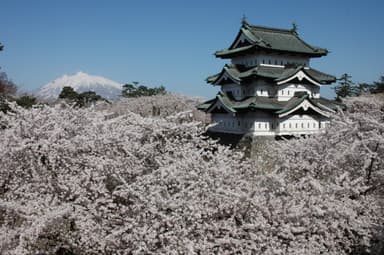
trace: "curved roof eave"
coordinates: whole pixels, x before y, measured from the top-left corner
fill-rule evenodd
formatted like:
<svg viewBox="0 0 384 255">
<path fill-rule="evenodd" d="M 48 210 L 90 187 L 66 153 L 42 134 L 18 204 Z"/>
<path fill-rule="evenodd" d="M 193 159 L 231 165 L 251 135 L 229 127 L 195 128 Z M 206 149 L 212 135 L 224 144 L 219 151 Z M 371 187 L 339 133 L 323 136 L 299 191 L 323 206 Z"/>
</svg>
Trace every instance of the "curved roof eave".
<svg viewBox="0 0 384 255">
<path fill-rule="evenodd" d="M 329 114 L 321 109 L 315 104 L 309 100 L 307 100 L 308 98 L 307 96 L 303 96 L 295 105 L 288 107 L 290 108 L 280 110 L 276 112 L 280 118 L 288 115 L 292 113 L 293 113 L 301 108 L 303 108 L 305 112 L 306 111 L 310 108 L 320 114 L 328 118 L 330 117 L 330 114 Z"/>
<path fill-rule="evenodd" d="M 215 104 L 216 106 L 218 102 L 222 105 L 225 110 L 230 113 L 236 113 L 237 111 L 230 106 L 227 105 L 224 101 L 221 95 L 219 93 L 216 97 L 216 100 L 207 108 L 206 112 L 210 113 L 214 108 Z"/>
<path fill-rule="evenodd" d="M 240 78 L 236 77 L 229 71 L 227 66 L 224 66 L 224 67 L 221 72 L 217 75 L 216 79 L 211 82 L 210 83 L 214 85 L 220 85 L 219 81 L 220 82 L 224 78 L 225 73 L 234 83 L 239 84 L 240 84 L 241 80 Z"/>
<path fill-rule="evenodd" d="M 318 80 L 312 76 L 307 73 L 303 67 L 298 67 L 293 73 L 286 77 L 280 77 L 277 79 L 274 80 L 277 81 L 277 85 L 281 85 L 286 83 L 296 78 L 300 81 L 301 81 L 304 79 L 308 80 L 311 83 L 318 86 L 321 86 L 321 81 Z"/>
</svg>

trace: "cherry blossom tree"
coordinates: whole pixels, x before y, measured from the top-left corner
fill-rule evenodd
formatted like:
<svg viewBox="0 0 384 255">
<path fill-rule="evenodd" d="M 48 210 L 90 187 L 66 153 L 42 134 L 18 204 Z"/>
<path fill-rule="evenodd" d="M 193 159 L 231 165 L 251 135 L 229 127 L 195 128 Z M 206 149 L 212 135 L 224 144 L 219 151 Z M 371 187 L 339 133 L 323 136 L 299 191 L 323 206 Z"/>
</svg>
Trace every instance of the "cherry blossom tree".
<svg viewBox="0 0 384 255">
<path fill-rule="evenodd" d="M 383 105 L 375 101 L 359 98 L 349 103 L 348 111 L 334 116 L 332 125 L 325 134 L 302 139 L 278 142 L 269 148 L 270 158 L 259 159 L 257 164 L 240 152 L 221 145 L 201 135 L 205 130 L 203 124 L 193 118 L 186 121 L 178 108 L 171 112 L 160 111 L 160 115 L 152 116 L 150 104 L 142 100 L 121 102 L 109 107 L 77 109 L 65 105 L 43 106 L 27 109 L 12 105 L 12 111 L 0 115 L 0 220 L 0 254 L 7 254 L 360 254 L 380 254 L 382 242 L 379 228 L 382 224 L 381 201 L 383 173 L 383 135 Z M 155 105 L 162 105 L 165 110 L 173 103 L 169 100 L 147 98 Z M 266 171 L 264 165 L 273 166 Z"/>
</svg>

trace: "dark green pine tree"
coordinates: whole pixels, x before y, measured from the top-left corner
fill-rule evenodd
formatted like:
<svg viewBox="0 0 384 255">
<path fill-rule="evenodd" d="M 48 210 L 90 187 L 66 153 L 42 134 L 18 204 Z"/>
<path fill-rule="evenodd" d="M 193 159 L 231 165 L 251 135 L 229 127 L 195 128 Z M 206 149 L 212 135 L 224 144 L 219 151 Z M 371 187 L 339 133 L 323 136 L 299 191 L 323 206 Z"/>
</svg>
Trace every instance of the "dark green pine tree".
<svg viewBox="0 0 384 255">
<path fill-rule="evenodd" d="M 104 101 L 108 102 L 108 101 L 99 95 L 92 91 L 88 91 L 78 94 L 78 96 L 77 105 L 81 107 L 88 106 L 97 102 L 98 101 Z"/>
<path fill-rule="evenodd" d="M 336 94 L 337 95 L 336 100 L 341 101 L 342 98 L 354 96 L 358 96 L 359 94 L 359 90 L 357 86 L 352 82 L 351 77 L 351 76 L 346 73 L 345 73 L 338 79 L 338 83 L 334 89 Z"/>
<path fill-rule="evenodd" d="M 38 103 L 36 98 L 34 96 L 30 95 L 23 95 L 16 99 L 16 103 L 20 106 L 24 107 L 25 108 L 30 108 Z"/>
<path fill-rule="evenodd" d="M 373 83 L 372 87 L 371 88 L 370 92 L 375 94 L 378 93 L 384 93 L 384 76 L 381 76 L 379 80 L 379 81 Z"/>
<path fill-rule="evenodd" d="M 79 95 L 72 87 L 66 86 L 62 88 L 62 90 L 60 94 L 59 93 L 59 98 L 62 99 L 67 99 L 71 101 L 77 101 L 79 97 Z"/>
<path fill-rule="evenodd" d="M 71 102 L 75 102 L 75 106 L 81 107 L 85 107 L 90 105 L 96 102 L 97 101 L 104 101 L 110 103 L 105 99 L 101 96 L 92 91 L 88 91 L 80 93 L 77 93 L 72 87 L 66 86 L 68 87 L 64 87 L 59 95 L 60 100 L 61 99 L 65 99 Z"/>
<path fill-rule="evenodd" d="M 132 82 L 132 84 L 127 84 L 123 85 L 122 96 L 125 97 L 137 97 L 146 96 L 163 95 L 167 93 L 165 87 L 163 86 L 151 88 L 143 85 L 137 85 L 140 83 L 136 82 Z"/>
</svg>

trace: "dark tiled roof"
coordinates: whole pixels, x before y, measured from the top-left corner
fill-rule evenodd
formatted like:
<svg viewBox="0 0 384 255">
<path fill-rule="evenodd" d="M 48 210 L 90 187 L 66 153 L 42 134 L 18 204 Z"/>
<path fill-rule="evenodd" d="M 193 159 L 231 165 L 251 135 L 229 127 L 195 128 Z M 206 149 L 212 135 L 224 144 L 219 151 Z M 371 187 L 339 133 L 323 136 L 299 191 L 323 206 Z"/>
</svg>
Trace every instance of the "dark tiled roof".
<svg viewBox="0 0 384 255">
<path fill-rule="evenodd" d="M 227 93 L 219 92 L 216 98 L 212 99 L 197 106 L 198 109 L 204 111 L 208 111 L 214 106 L 217 101 L 220 101 L 229 111 L 234 113 L 238 112 L 242 112 L 251 111 L 252 109 L 256 109 L 269 110 L 277 114 L 281 114 L 289 111 L 299 105 L 305 100 L 307 100 L 312 104 L 317 107 L 323 110 L 329 110 L 327 109 L 335 110 L 339 107 L 344 109 L 344 106 L 332 100 L 321 98 L 315 99 L 310 97 L 305 93 L 293 97 L 287 101 L 279 101 L 275 98 L 256 96 L 248 97 L 242 100 L 235 100 L 231 95 Z"/>
<path fill-rule="evenodd" d="M 329 52 L 325 49 L 313 46 L 303 41 L 294 30 L 280 29 L 251 25 L 244 22 L 233 44 L 227 49 L 215 52 L 216 57 L 226 58 L 235 56 L 239 54 L 248 53 L 259 49 L 302 54 L 314 57 L 318 57 L 326 55 Z M 250 41 L 251 45 L 235 47 L 235 43 L 241 34 L 244 34 Z"/>
<path fill-rule="evenodd" d="M 277 114 L 281 114 L 289 111 L 294 108 L 300 104 L 305 100 L 308 99 L 308 95 L 307 94 L 300 97 L 295 97 L 295 96 L 290 99 L 291 100 L 286 101 L 286 103 L 283 108 L 276 112 Z"/>
<path fill-rule="evenodd" d="M 225 71 L 232 77 L 237 80 L 241 81 L 247 78 L 252 77 L 259 77 L 263 78 L 272 79 L 276 81 L 280 81 L 288 78 L 296 73 L 301 70 L 309 76 L 315 80 L 322 84 L 329 84 L 335 81 L 337 77 L 327 74 L 323 73 L 314 69 L 301 66 L 293 67 L 289 67 L 267 66 L 259 65 L 255 67 L 244 69 L 236 65 L 226 65 L 221 72 L 209 77 L 205 80 L 209 83 L 214 84 Z"/>
<path fill-rule="evenodd" d="M 330 100 L 325 98 L 319 98 L 317 99 L 310 99 L 314 102 L 320 107 L 324 106 L 330 109 L 335 111 L 339 109 L 345 110 L 346 108 L 347 107 L 343 104 L 334 100 Z"/>
</svg>

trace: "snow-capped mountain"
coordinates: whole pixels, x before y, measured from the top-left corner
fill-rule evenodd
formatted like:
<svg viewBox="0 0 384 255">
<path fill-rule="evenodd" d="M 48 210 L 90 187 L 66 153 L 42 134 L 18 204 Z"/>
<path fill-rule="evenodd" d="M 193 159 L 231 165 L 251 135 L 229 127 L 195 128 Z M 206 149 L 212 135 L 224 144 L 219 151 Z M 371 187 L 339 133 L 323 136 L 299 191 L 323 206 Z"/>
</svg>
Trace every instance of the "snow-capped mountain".
<svg viewBox="0 0 384 255">
<path fill-rule="evenodd" d="M 83 72 L 79 72 L 73 75 L 64 75 L 41 87 L 35 95 L 41 99 L 49 101 L 57 99 L 64 86 L 68 86 L 72 87 L 75 91 L 79 93 L 87 91 L 93 91 L 108 100 L 112 101 L 117 99 L 121 93 L 122 89 L 122 84 L 116 82 L 105 78 L 100 76 L 89 75 L 89 74 Z"/>
</svg>

